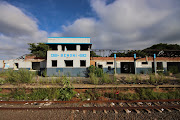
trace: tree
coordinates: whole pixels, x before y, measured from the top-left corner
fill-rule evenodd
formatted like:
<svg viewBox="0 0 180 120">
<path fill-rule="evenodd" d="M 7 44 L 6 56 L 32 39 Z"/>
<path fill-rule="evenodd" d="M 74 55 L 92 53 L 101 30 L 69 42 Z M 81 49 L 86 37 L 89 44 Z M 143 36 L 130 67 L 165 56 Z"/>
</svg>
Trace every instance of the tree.
<svg viewBox="0 0 180 120">
<path fill-rule="evenodd" d="M 180 50 L 180 45 L 176 44 L 158 43 L 160 44 L 151 45 L 153 46 L 146 48 L 142 50 L 133 50 L 129 51 L 126 53 L 116 53 L 116 56 L 119 57 L 133 57 L 134 53 L 136 53 L 136 56 L 140 57 L 151 56 L 155 53 L 156 54 L 158 54 L 162 49 L 162 51 L 166 51 L 170 50 L 173 51 L 171 50 L 177 51 L 175 50 Z M 169 56 L 167 52 L 162 55 L 158 55 L 161 56 Z M 112 57 L 114 56 L 114 53 L 113 53 L 109 56 Z M 177 52 L 173 54 L 179 55 L 179 52 Z"/>
<path fill-rule="evenodd" d="M 133 57 L 136 52 L 136 55 L 140 57 L 144 57 L 146 55 L 143 51 L 139 50 L 133 50 L 131 51 L 130 51 L 126 53 L 116 53 L 116 56 L 119 57 Z M 115 52 L 114 54 L 113 52 L 110 56 L 110 57 L 114 57 Z"/>
<path fill-rule="evenodd" d="M 98 55 L 93 51 L 90 51 L 90 57 L 102 57 Z"/>
<path fill-rule="evenodd" d="M 180 45 L 176 44 L 170 44 L 164 43 L 161 43 L 153 45 L 150 47 L 143 50 L 146 50 L 150 49 L 159 50 L 180 50 Z"/>
<path fill-rule="evenodd" d="M 36 56 L 37 57 L 46 58 L 48 49 L 48 45 L 47 45 L 43 43 L 36 43 L 38 44 L 32 43 L 28 43 L 29 47 L 28 49 L 31 51 L 31 54 Z"/>
</svg>

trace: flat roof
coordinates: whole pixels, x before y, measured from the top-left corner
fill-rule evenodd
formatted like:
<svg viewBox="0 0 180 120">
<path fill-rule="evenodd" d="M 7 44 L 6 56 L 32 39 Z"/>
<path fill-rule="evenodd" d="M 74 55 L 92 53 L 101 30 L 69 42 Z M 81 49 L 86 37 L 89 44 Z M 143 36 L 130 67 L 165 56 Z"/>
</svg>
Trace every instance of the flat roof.
<svg viewBox="0 0 180 120">
<path fill-rule="evenodd" d="M 91 38 L 89 37 L 47 37 L 50 38 Z"/>
<path fill-rule="evenodd" d="M 44 43 L 48 45 L 49 44 L 93 44 L 91 43 Z"/>
<path fill-rule="evenodd" d="M 180 62 L 180 57 L 158 57 L 157 56 L 156 61 L 176 61 Z M 114 57 L 91 57 L 91 60 L 103 60 L 101 61 L 106 60 L 104 61 L 109 60 L 114 60 Z M 134 61 L 134 57 L 116 57 L 116 61 L 121 60 L 129 60 Z M 137 61 L 146 61 L 146 58 L 145 57 L 141 58 L 138 58 L 137 56 Z M 154 58 L 152 57 L 147 57 L 148 62 L 149 61 L 153 61 Z"/>
</svg>

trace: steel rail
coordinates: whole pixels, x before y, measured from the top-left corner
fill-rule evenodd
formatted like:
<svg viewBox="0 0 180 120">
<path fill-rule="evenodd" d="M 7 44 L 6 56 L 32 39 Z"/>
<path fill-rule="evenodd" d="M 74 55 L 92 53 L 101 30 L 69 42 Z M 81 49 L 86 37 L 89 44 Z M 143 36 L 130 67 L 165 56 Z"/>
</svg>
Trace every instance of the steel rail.
<svg viewBox="0 0 180 120">
<path fill-rule="evenodd" d="M 0 101 L 0 104 L 18 104 L 33 103 L 49 103 L 47 102 L 56 103 L 113 103 L 111 102 L 116 103 L 121 102 L 126 103 L 124 102 L 128 103 L 126 102 L 130 103 L 141 102 L 179 102 L 180 100 L 180 99 L 168 99 L 164 100 L 109 100 L 101 101 L 97 100 L 91 101 L 79 101 L 81 100 L 75 101 Z"/>
<path fill-rule="evenodd" d="M 136 109 L 163 109 L 161 108 L 165 109 L 176 108 L 180 108 L 180 105 L 175 105 L 177 106 L 148 106 L 134 107 L 130 106 L 132 107 L 119 107 L 121 106 L 115 107 L 22 107 L 24 108 L 16 107 L 0 107 L 0 110 L 122 110 L 127 109 L 131 110 Z"/>
</svg>

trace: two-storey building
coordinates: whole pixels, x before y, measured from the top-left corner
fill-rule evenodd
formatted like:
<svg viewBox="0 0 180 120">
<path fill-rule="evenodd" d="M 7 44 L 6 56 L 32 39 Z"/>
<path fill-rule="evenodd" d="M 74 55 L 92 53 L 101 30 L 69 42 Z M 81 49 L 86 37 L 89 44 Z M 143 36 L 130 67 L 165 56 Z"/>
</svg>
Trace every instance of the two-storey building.
<svg viewBox="0 0 180 120">
<path fill-rule="evenodd" d="M 47 52 L 47 75 L 50 76 L 68 75 L 71 76 L 86 76 L 87 74 L 87 67 L 91 66 L 90 65 L 90 49 L 92 44 L 90 42 L 90 37 L 49 37 L 48 40 L 49 41 L 45 44 L 49 45 L 49 49 Z"/>
</svg>

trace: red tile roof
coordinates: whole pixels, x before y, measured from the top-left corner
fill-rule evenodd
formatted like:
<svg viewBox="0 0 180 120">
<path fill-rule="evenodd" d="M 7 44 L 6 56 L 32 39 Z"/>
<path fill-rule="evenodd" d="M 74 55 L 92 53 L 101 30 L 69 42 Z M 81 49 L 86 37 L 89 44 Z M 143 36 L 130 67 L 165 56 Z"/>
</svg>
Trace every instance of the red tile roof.
<svg viewBox="0 0 180 120">
<path fill-rule="evenodd" d="M 180 63 L 180 57 L 157 57 L 156 60 L 159 61 L 179 61 Z M 114 57 L 91 57 L 91 60 L 95 60 L 93 61 L 100 60 L 114 60 Z M 132 57 L 116 57 L 117 62 L 118 61 L 122 61 L 120 60 L 124 61 L 125 60 L 130 61 L 134 61 L 134 58 Z M 137 61 L 146 61 L 146 57 L 142 58 L 137 58 Z M 147 61 L 153 61 L 153 57 L 147 57 Z"/>
</svg>

